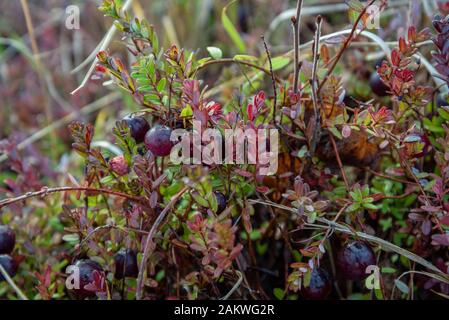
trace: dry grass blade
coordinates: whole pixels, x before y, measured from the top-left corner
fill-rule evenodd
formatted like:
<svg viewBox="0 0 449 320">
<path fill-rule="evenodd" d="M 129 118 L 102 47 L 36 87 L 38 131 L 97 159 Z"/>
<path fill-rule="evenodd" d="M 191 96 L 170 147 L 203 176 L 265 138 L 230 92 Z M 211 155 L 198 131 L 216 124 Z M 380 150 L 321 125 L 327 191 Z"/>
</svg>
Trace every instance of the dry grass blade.
<svg viewBox="0 0 449 320">
<path fill-rule="evenodd" d="M 14 282 L 6 271 L 0 263 L 0 273 L 8 283 L 14 290 L 20 298 L 20 299 L 25 300 L 29 300 L 27 297 L 22 291 Z"/>
<path fill-rule="evenodd" d="M 121 95 L 116 92 L 103 97 L 98 100 L 91 103 L 85 106 L 79 111 L 75 111 L 58 120 L 51 123 L 50 125 L 43 128 L 33 134 L 21 142 L 17 146 L 17 150 L 23 150 L 28 146 L 46 136 L 52 132 L 52 131 L 61 127 L 76 119 L 80 115 L 86 115 L 96 111 L 102 108 L 112 102 L 119 99 Z M 0 156 L 0 163 L 6 160 L 8 157 L 5 153 Z"/>
<path fill-rule="evenodd" d="M 419 256 L 411 252 L 393 244 L 383 239 L 361 232 L 355 232 L 349 228 L 345 226 L 335 222 L 322 218 L 318 218 L 315 220 L 325 225 L 318 225 L 314 224 L 313 226 L 325 229 L 332 228 L 337 231 L 352 235 L 366 240 L 377 244 L 383 249 L 389 251 L 393 251 L 435 272 L 443 278 L 445 279 L 449 279 L 448 276 L 443 273 L 435 266 L 431 263 Z M 257 203 L 269 206 L 276 207 L 288 211 L 296 213 L 297 211 L 296 209 L 268 201 L 250 200 L 248 201 L 252 203 Z"/>
<path fill-rule="evenodd" d="M 114 24 L 109 30 L 106 35 L 100 43 L 91 54 L 86 61 L 90 61 L 92 56 L 95 57 L 89 69 L 78 88 L 77 88 L 70 93 L 73 95 L 75 94 L 85 86 L 93 72 L 98 61 L 96 54 L 100 51 L 106 50 L 108 46 L 112 40 L 117 30 Z M 122 8 L 122 13 L 129 9 L 132 4 L 134 0 L 127 0 Z M 75 72 L 81 68 L 77 67 L 74 71 Z"/>
</svg>

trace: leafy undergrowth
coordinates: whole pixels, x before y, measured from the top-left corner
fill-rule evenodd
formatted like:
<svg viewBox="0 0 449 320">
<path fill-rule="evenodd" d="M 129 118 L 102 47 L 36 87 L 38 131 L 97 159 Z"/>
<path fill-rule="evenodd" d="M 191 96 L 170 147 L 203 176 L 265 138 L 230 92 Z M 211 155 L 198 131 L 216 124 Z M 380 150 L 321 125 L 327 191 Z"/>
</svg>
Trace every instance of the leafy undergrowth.
<svg viewBox="0 0 449 320">
<path fill-rule="evenodd" d="M 123 35 L 122 42 L 134 58 L 128 66 L 110 50 L 98 52 L 95 77 L 110 80 L 140 106 L 140 110 L 116 122 L 109 149 L 94 144 L 95 125 L 76 121 L 69 126 L 73 141 L 72 149 L 79 154 L 85 175 L 68 174 L 62 185 L 53 181 L 50 188 L 40 177 L 41 163 L 30 163 L 25 152 L 17 152 L 14 143 L 4 139 L 0 146 L 7 155 L 12 178 L 6 179 L 0 206 L 2 224 L 9 226 L 0 230 L 0 263 L 5 282 L 0 285 L 0 296 L 40 299 L 205 299 L 231 298 L 250 299 L 417 299 L 448 298 L 449 292 L 449 108 L 447 98 L 449 79 L 449 17 L 435 16 L 431 28 L 409 25 L 392 47 L 368 29 L 367 4 L 349 0 L 351 26 L 344 32 L 325 37 L 321 30 L 329 30 L 329 23 L 322 16 L 316 16 L 314 41 L 281 55 L 274 54 L 263 37 L 260 41 L 260 54 L 246 54 L 244 41 L 224 8 L 221 16 L 224 30 L 240 53 L 227 59 L 219 47 L 207 47 L 208 57 L 203 57 L 195 51 L 173 45 L 163 49 L 154 26 L 122 10 L 121 1 L 105 0 L 100 9 Z M 195 119 L 202 129 L 271 129 L 279 132 L 278 168 L 275 175 L 263 176 L 260 164 L 174 164 L 169 156 L 173 146 L 169 135 L 176 129 L 192 130 Z M 222 75 L 215 82 L 202 77 L 207 69 L 230 64 L 242 73 L 237 76 Z M 374 53 L 380 60 L 369 65 L 352 51 L 354 46 L 366 44 L 367 39 L 374 40 L 365 53 Z M 292 18 L 294 44 L 299 44 L 300 14 Z M 74 267 L 80 272 L 80 288 L 71 287 Z M 381 0 L 381 10 L 388 6 Z"/>
</svg>

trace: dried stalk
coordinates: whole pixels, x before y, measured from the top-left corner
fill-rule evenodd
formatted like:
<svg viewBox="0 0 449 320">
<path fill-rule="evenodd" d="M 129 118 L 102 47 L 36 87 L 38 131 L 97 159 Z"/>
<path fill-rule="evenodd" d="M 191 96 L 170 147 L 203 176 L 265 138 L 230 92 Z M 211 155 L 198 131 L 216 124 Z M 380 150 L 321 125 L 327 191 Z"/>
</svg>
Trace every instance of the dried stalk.
<svg viewBox="0 0 449 320">
<path fill-rule="evenodd" d="M 296 12 L 296 16 L 292 17 L 292 21 L 294 32 L 294 87 L 293 89 L 295 94 L 298 93 L 298 85 L 300 66 L 299 57 L 300 51 L 299 47 L 300 43 L 300 23 L 301 13 L 303 2 L 303 0 L 298 0 L 297 5 Z"/>
</svg>

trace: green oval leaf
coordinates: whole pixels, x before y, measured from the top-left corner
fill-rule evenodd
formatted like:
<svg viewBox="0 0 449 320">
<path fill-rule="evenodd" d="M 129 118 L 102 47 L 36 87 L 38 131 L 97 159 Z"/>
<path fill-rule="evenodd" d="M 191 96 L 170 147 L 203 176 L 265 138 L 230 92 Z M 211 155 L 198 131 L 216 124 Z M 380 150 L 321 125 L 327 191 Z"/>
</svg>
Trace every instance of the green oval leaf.
<svg viewBox="0 0 449 320">
<path fill-rule="evenodd" d="M 222 58 L 222 52 L 220 48 L 216 47 L 207 47 L 207 50 L 212 58 L 216 60 L 218 60 Z"/>
</svg>

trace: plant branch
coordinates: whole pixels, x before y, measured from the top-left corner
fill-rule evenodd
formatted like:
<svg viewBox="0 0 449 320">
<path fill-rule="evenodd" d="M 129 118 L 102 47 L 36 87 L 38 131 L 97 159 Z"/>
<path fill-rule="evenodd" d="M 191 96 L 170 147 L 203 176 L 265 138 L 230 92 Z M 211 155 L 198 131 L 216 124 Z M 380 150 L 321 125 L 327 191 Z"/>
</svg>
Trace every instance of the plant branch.
<svg viewBox="0 0 449 320">
<path fill-rule="evenodd" d="M 222 64 L 235 63 L 248 66 L 249 67 L 256 69 L 263 72 L 268 75 L 271 76 L 271 74 L 270 70 L 268 70 L 262 67 L 247 61 L 240 60 L 236 60 L 232 58 L 221 58 L 223 59 L 210 60 L 199 66 L 194 70 L 193 70 L 189 76 L 192 76 L 197 72 L 211 65 L 218 64 Z M 277 77 L 275 77 L 276 82 L 280 83 L 282 81 Z"/>
<path fill-rule="evenodd" d="M 315 125 L 310 143 L 310 147 L 309 151 L 312 158 L 314 154 L 321 134 L 321 127 L 320 112 L 318 104 L 318 91 L 317 87 L 318 83 L 317 72 L 319 56 L 320 41 L 321 31 L 322 17 L 318 16 L 316 19 L 316 29 L 314 41 L 313 52 L 313 58 L 312 77 L 310 82 L 311 86 L 312 98 Z"/>
<path fill-rule="evenodd" d="M 144 251 L 141 263 L 139 268 L 139 272 L 137 280 L 136 295 L 136 300 L 141 300 L 143 296 L 143 291 L 145 271 L 147 266 L 147 261 L 152 253 L 153 249 L 153 239 L 160 225 L 163 221 L 171 209 L 182 195 L 187 191 L 188 187 L 184 187 L 183 189 L 176 194 L 162 211 L 159 215 L 154 223 L 151 228 L 146 240 Z"/>
<path fill-rule="evenodd" d="M 97 53 L 106 49 L 112 40 L 114 36 L 117 31 L 115 24 L 113 24 L 105 36 L 100 43 L 84 62 L 80 66 L 76 68 L 73 72 L 77 72 L 82 67 L 88 63 L 92 59 L 94 59 L 88 71 L 82 81 L 80 85 L 74 90 L 70 93 L 73 95 L 75 94 L 85 86 L 94 70 L 97 64 L 98 60 L 96 56 Z M 124 13 L 132 4 L 134 0 L 127 0 L 123 5 L 121 12 Z"/>
<path fill-rule="evenodd" d="M 352 41 L 353 37 L 362 18 L 365 14 L 367 10 L 376 0 L 371 0 L 364 8 L 360 14 L 359 15 L 353 26 L 349 35 L 346 39 L 342 47 L 339 51 L 331 66 L 326 73 L 326 74 L 318 89 L 318 93 L 319 93 L 324 85 L 327 81 L 330 75 L 331 75 L 342 56 L 344 52 L 348 47 Z"/>
<path fill-rule="evenodd" d="M 294 88 L 293 89 L 295 94 L 298 93 L 298 84 L 300 68 L 299 56 L 300 52 L 299 48 L 300 42 L 300 23 L 301 13 L 303 2 L 303 0 L 297 0 L 296 17 L 292 17 L 292 21 L 294 32 L 294 84 Z"/>
<path fill-rule="evenodd" d="M 341 172 L 346 188 L 349 193 L 350 189 L 347 177 L 341 159 L 339 155 L 338 149 L 334 138 L 332 133 L 330 131 L 329 133 L 329 138 L 332 144 L 337 161 L 338 164 L 340 168 Z"/>
<path fill-rule="evenodd" d="M 272 81 L 273 92 L 274 96 L 273 113 L 273 118 L 275 123 L 276 123 L 277 105 L 277 93 L 275 77 L 273 70 L 272 64 L 271 55 L 266 42 L 264 38 L 264 36 L 261 36 L 267 56 L 268 62 L 269 62 L 270 74 Z"/>
<path fill-rule="evenodd" d="M 142 200 L 142 198 L 111 190 L 107 189 L 92 188 L 86 187 L 63 187 L 47 188 L 45 187 L 39 191 L 33 192 L 29 192 L 23 195 L 16 197 L 12 198 L 8 198 L 0 201 L 0 209 L 4 207 L 30 198 L 39 197 L 44 197 L 52 193 L 69 192 L 79 191 L 101 193 L 105 194 L 109 194 L 129 199 L 134 201 L 138 201 L 138 202 Z"/>
</svg>

